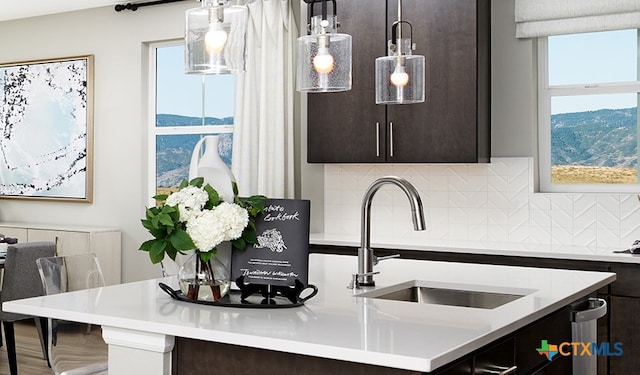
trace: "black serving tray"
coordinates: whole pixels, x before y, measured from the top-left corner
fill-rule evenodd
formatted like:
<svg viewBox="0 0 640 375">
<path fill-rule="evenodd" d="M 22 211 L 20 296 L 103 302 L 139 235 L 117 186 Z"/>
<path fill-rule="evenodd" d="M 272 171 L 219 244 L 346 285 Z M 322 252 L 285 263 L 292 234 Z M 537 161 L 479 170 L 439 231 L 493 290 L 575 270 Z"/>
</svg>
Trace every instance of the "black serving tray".
<svg viewBox="0 0 640 375">
<path fill-rule="evenodd" d="M 228 294 L 218 301 L 206 301 L 189 299 L 183 294 L 181 290 L 175 290 L 168 285 L 163 283 L 159 283 L 159 287 L 174 299 L 180 301 L 204 305 L 241 308 L 288 308 L 302 306 L 304 302 L 316 295 L 318 291 L 317 287 L 311 284 L 305 286 L 296 279 L 296 285 L 291 287 L 283 286 L 274 286 L 250 284 L 244 284 L 242 276 L 235 281 L 240 290 L 230 290 Z M 301 297 L 302 293 L 309 288 L 311 291 L 308 295 Z"/>
</svg>

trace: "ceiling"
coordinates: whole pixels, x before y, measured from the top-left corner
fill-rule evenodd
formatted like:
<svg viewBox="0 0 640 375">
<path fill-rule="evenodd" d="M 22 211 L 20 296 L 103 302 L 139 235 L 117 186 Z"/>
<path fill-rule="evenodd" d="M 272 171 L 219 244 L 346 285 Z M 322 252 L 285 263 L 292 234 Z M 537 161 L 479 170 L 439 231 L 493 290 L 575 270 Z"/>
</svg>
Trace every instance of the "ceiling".
<svg viewBox="0 0 640 375">
<path fill-rule="evenodd" d="M 31 17 L 91 8 L 113 5 L 121 3 L 125 4 L 131 0 L 116 1 L 118 0 L 2 0 L 2 5 L 0 9 L 0 21 Z"/>
</svg>

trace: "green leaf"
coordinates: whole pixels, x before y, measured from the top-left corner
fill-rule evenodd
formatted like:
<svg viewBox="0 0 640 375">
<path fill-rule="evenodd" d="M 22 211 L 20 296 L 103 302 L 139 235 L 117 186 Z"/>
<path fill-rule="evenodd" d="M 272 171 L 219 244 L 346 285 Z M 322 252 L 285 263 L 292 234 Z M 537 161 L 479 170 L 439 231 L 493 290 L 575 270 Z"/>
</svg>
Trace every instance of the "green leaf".
<svg viewBox="0 0 640 375">
<path fill-rule="evenodd" d="M 157 215 L 160 211 L 157 207 L 153 207 L 151 208 L 147 208 L 145 211 L 145 216 L 148 220 L 149 219 Z"/>
<path fill-rule="evenodd" d="M 165 241 L 155 241 L 152 245 L 149 250 L 149 255 L 151 260 L 153 264 L 156 264 L 160 262 L 164 259 L 166 245 L 167 245 Z"/>
<path fill-rule="evenodd" d="M 151 227 L 154 228 L 159 228 L 160 223 L 159 220 L 159 216 L 155 216 L 151 218 Z"/>
<path fill-rule="evenodd" d="M 250 219 L 248 224 L 246 228 L 244 229 L 247 230 L 251 230 L 255 231 L 256 230 L 255 221 Z"/>
<path fill-rule="evenodd" d="M 253 205 L 262 205 L 263 208 L 264 206 L 264 201 L 266 198 L 266 196 L 262 195 L 253 195 L 245 199 L 247 202 Z"/>
<path fill-rule="evenodd" d="M 257 234 L 254 230 L 245 230 L 242 235 L 242 239 L 248 243 L 253 244 L 254 244 L 258 243 Z"/>
<path fill-rule="evenodd" d="M 166 194 L 159 194 L 152 197 L 157 201 L 166 201 L 166 200 L 168 197 L 168 195 Z"/>
<path fill-rule="evenodd" d="M 249 213 L 250 217 L 256 217 L 260 213 L 264 211 L 264 201 L 266 197 L 262 195 L 254 195 L 247 198 L 240 199 L 241 203 L 239 204 L 244 207 Z"/>
<path fill-rule="evenodd" d="M 209 262 L 211 258 L 217 251 L 216 247 L 215 249 L 214 247 L 213 249 L 207 252 L 198 252 L 200 259 L 204 262 Z"/>
<path fill-rule="evenodd" d="M 153 240 L 148 240 L 144 242 L 140 245 L 139 250 L 146 251 L 150 251 L 153 244 L 158 240 L 156 239 L 151 239 Z"/>
<path fill-rule="evenodd" d="M 190 181 L 189 184 L 189 185 L 199 187 L 197 188 L 201 188 L 204 182 L 204 178 L 202 177 L 196 177 Z"/>
<path fill-rule="evenodd" d="M 189 185 L 189 182 L 185 179 L 183 180 L 182 180 L 179 186 L 179 188 L 180 190 L 184 188 Z"/>
<path fill-rule="evenodd" d="M 160 214 L 162 213 L 171 214 L 179 211 L 177 207 L 168 205 L 164 205 L 160 211 L 157 213 Z"/>
<path fill-rule="evenodd" d="M 184 229 L 178 228 L 172 233 L 170 237 L 170 241 L 173 247 L 178 250 L 188 250 L 196 248 L 195 244 L 189 235 Z"/>
<path fill-rule="evenodd" d="M 247 245 L 246 241 L 245 241 L 242 237 L 231 241 L 233 247 L 237 249 L 242 250 L 246 249 Z"/>
<path fill-rule="evenodd" d="M 154 229 L 156 229 L 153 225 L 152 221 L 147 219 L 143 220 L 141 220 L 141 222 L 144 228 L 150 231 Z"/>
<path fill-rule="evenodd" d="M 236 197 L 237 199 L 239 192 L 239 190 L 236 182 L 234 181 L 232 181 L 232 190 L 235 198 Z"/>
<path fill-rule="evenodd" d="M 147 231 L 155 238 L 158 239 L 162 239 L 166 236 L 167 230 L 164 228 L 151 228 Z"/>
<path fill-rule="evenodd" d="M 158 216 L 158 222 L 166 226 L 174 226 L 174 222 L 172 218 L 169 214 L 163 213 L 159 215 Z"/>
<path fill-rule="evenodd" d="M 207 205 L 206 205 L 208 209 L 210 209 L 220 204 L 220 197 L 218 193 L 211 185 L 207 184 L 204 188 L 204 190 L 208 193 L 209 197 L 209 201 Z"/>
</svg>

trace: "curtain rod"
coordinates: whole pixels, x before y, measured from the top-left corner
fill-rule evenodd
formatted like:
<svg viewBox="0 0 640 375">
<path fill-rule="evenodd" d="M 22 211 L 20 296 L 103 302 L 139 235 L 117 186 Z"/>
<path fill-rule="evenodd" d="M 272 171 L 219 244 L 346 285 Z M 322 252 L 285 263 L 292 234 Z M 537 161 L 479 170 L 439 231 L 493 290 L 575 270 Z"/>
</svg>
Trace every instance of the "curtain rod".
<svg viewBox="0 0 640 375">
<path fill-rule="evenodd" d="M 186 0 L 155 0 L 157 1 L 152 1 L 140 3 L 133 3 L 121 4 L 115 5 L 115 11 L 118 12 L 125 10 L 129 10 L 134 11 L 141 7 L 157 5 L 176 2 L 184 1 Z"/>
</svg>

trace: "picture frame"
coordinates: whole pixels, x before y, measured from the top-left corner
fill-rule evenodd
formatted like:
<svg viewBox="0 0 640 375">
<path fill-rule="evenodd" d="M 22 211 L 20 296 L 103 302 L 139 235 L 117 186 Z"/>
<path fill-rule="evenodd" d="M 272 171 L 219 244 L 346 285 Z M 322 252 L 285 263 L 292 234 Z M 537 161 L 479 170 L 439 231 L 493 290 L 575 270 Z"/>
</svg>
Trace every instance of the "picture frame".
<svg viewBox="0 0 640 375">
<path fill-rule="evenodd" d="M 0 198 L 19 199 L 56 200 L 91 203 L 93 196 L 93 145 L 94 55 L 78 56 L 11 63 L 0 63 Z"/>
</svg>

